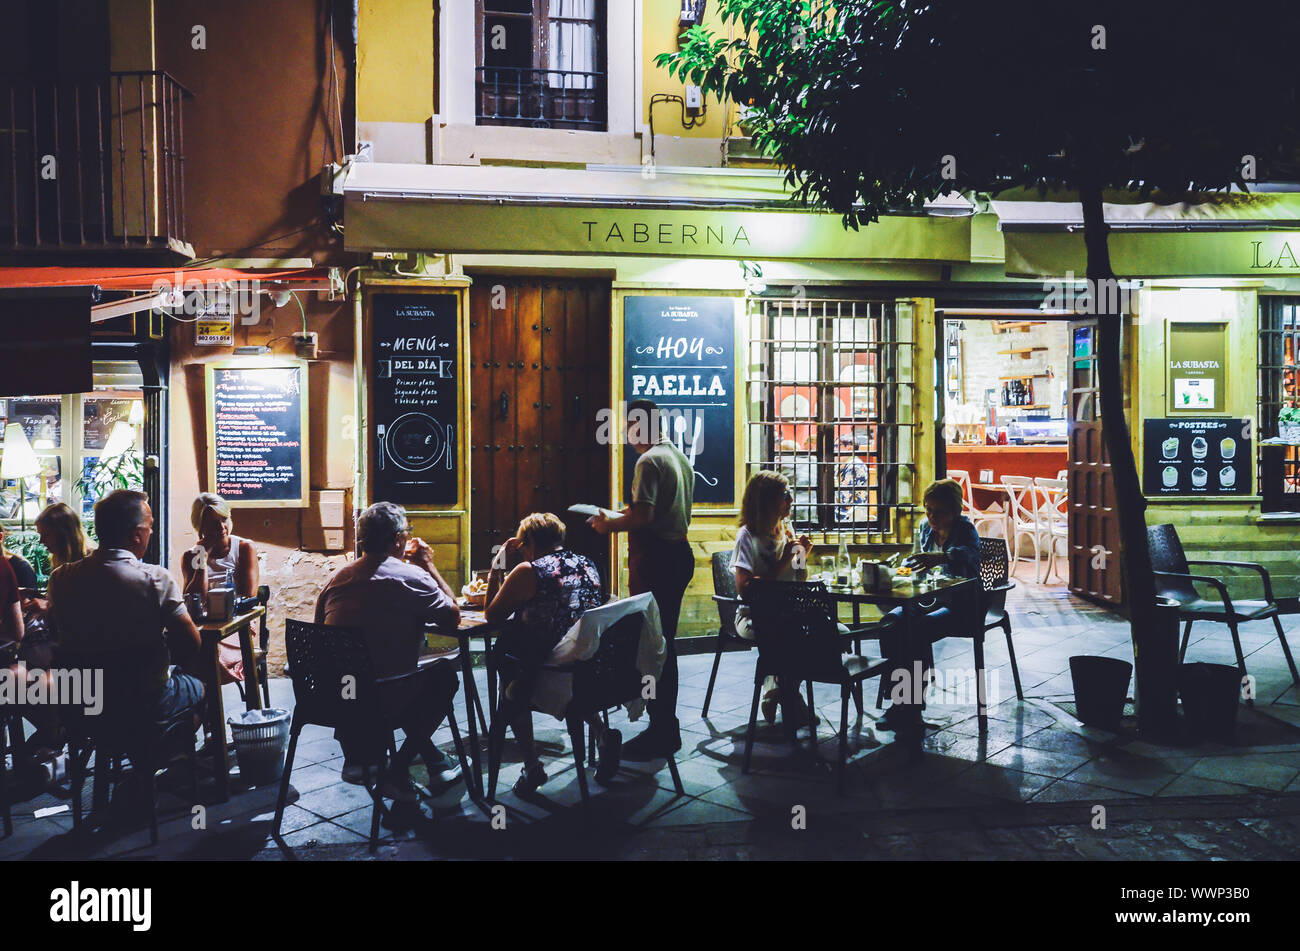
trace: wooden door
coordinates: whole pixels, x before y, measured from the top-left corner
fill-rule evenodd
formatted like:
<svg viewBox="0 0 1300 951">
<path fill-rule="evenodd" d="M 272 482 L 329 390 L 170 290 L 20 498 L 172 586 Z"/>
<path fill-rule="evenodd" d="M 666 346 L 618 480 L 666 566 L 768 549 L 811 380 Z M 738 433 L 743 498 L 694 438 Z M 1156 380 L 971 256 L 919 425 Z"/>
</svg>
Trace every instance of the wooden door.
<svg viewBox="0 0 1300 951">
<path fill-rule="evenodd" d="M 1118 516 L 1113 476 L 1102 433 L 1097 368 L 1097 320 L 1093 319 L 1070 322 L 1070 390 L 1068 432 L 1069 553 L 1069 589 L 1072 593 L 1103 603 L 1121 606 L 1123 599 Z"/>
<path fill-rule="evenodd" d="M 494 549 L 514 534 L 521 517 L 535 511 L 553 512 L 569 526 L 568 546 L 593 558 L 605 576 L 608 570 L 608 542 L 586 527 L 584 521 L 566 516 L 568 506 L 581 502 L 608 505 L 611 446 L 597 444 L 597 412 L 610 406 L 610 286 L 606 281 L 557 281 L 479 276 L 470 292 L 471 466 L 471 568 L 487 568 Z"/>
</svg>

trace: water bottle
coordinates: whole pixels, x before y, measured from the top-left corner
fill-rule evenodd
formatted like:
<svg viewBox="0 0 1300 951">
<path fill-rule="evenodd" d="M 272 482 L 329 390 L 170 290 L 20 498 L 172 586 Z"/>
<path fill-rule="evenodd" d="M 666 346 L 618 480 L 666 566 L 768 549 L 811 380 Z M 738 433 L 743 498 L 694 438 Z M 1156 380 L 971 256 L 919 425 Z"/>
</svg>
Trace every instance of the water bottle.
<svg viewBox="0 0 1300 951">
<path fill-rule="evenodd" d="M 850 576 L 851 568 L 850 558 L 846 538 L 841 536 L 837 552 L 836 565 L 837 581 L 841 584 L 848 584 Z"/>
</svg>

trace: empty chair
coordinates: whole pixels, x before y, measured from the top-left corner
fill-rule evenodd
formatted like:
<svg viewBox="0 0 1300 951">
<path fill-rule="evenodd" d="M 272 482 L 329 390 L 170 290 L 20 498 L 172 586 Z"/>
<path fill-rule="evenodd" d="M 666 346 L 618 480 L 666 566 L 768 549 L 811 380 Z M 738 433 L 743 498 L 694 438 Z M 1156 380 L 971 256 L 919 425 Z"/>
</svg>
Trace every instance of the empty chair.
<svg viewBox="0 0 1300 951">
<path fill-rule="evenodd" d="M 1186 657 L 1193 621 L 1204 620 L 1227 624 L 1231 634 L 1239 670 L 1244 678 L 1247 672 L 1238 631 L 1239 625 L 1247 621 L 1272 619 L 1294 683 L 1300 684 L 1300 676 L 1280 621 L 1278 605 L 1274 596 L 1269 573 L 1263 566 L 1253 563 L 1213 560 L 1187 559 L 1175 528 L 1171 523 L 1149 527 L 1147 531 L 1151 562 L 1154 569 L 1157 595 L 1173 599 L 1179 605 L 1178 616 L 1185 624 L 1180 651 L 1180 662 Z M 1264 597 L 1260 599 L 1233 598 L 1226 580 L 1205 575 L 1190 574 L 1190 565 L 1248 569 L 1261 575 Z M 1219 594 L 1221 601 L 1204 600 L 1196 587 L 1197 582 L 1209 586 Z"/>
<path fill-rule="evenodd" d="M 272 835 L 279 841 L 298 739 L 303 728 L 310 724 L 336 729 L 342 728 L 372 748 L 365 750 L 364 762 L 380 763 L 385 752 L 397 753 L 394 733 L 398 726 L 384 711 L 379 691 L 401 682 L 419 683 L 419 678 L 438 675 L 437 667 L 454 659 L 455 654 L 392 677 L 375 679 L 370 652 L 362 632 L 351 628 L 314 624 L 291 619 L 286 621 L 286 646 L 295 699 L 288 749 L 277 802 Z M 363 783 L 373 802 L 369 846 L 372 853 L 377 847 L 380 817 L 385 812 L 377 775 L 367 775 Z M 471 770 L 465 756 L 449 693 L 445 713 L 467 786 L 473 796 Z M 341 683 L 355 686 L 355 696 L 340 689 Z"/>
<path fill-rule="evenodd" d="M 1014 575 L 1019 562 L 1021 539 L 1026 537 L 1030 542 L 1032 558 L 1037 564 L 1041 531 L 1038 513 L 1038 492 L 1031 478 L 1022 476 L 1004 476 L 1000 479 L 1007 490 L 1009 502 L 1006 517 L 1008 547 L 1013 565 L 1010 574 Z"/>
<path fill-rule="evenodd" d="M 835 605 L 823 583 L 793 583 L 756 579 L 751 582 L 747 599 L 753 606 L 753 619 L 759 655 L 742 767 L 748 773 L 762 684 L 767 675 L 776 676 L 782 692 L 797 691 L 801 682 L 807 685 L 809 710 L 814 709 L 813 682 L 839 685 L 841 707 L 837 777 L 840 794 L 844 793 L 848 727 L 848 708 L 851 697 L 860 703 L 861 683 L 870 677 L 883 675 L 891 669 L 890 660 L 841 654 L 842 634 L 836 619 Z M 810 729 L 814 751 L 816 747 L 816 726 Z"/>
<path fill-rule="evenodd" d="M 1068 495 L 1065 481 L 1058 479 L 1035 478 L 1034 483 L 1038 491 L 1039 499 L 1037 514 L 1039 525 L 1039 540 L 1047 543 L 1048 555 L 1047 563 L 1042 573 L 1042 581 L 1047 582 L 1055 570 L 1059 579 L 1064 581 L 1057 568 L 1057 541 L 1068 540 Z"/>
</svg>

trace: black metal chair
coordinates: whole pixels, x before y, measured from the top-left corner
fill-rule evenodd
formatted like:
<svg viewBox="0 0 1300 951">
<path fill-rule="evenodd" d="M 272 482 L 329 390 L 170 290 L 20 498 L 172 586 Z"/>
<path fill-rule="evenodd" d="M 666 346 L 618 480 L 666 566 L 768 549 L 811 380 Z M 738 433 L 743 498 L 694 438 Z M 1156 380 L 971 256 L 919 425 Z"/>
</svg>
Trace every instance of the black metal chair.
<svg viewBox="0 0 1300 951">
<path fill-rule="evenodd" d="M 539 665 L 535 669 L 573 675 L 572 697 L 565 713 L 582 800 L 588 802 L 589 793 L 584 766 L 585 727 L 589 720 L 639 698 L 642 690 L 642 676 L 637 667 L 637 658 L 643 619 L 640 613 L 624 617 L 602 632 L 599 647 L 590 659 L 567 665 Z M 495 792 L 508 722 L 513 718 L 509 706 L 512 702 L 501 699 L 501 707 L 494 711 L 489 741 L 489 801 L 495 801 Z M 685 795 L 674 755 L 669 754 L 666 758 L 677 795 Z"/>
<path fill-rule="evenodd" d="M 813 683 L 835 684 L 841 688 L 841 710 L 837 782 L 840 794 L 844 793 L 848 729 L 848 708 L 851 697 L 860 703 L 861 683 L 870 677 L 883 675 L 891 669 L 890 661 L 841 653 L 843 638 L 838 626 L 835 604 L 823 583 L 782 582 L 754 579 L 746 594 L 753 607 L 754 626 L 759 653 L 742 770 L 748 774 L 762 684 L 768 674 L 777 677 L 779 689 L 786 697 L 803 683 L 807 686 L 809 710 L 814 709 Z M 814 753 L 816 748 L 816 727 L 811 728 Z M 793 740 L 796 731 L 786 726 Z"/>
<path fill-rule="evenodd" d="M 424 676 L 434 670 L 432 664 L 390 677 L 375 678 L 369 649 L 361 632 L 352 628 L 316 624 L 290 619 L 286 621 L 286 649 L 292 677 L 295 700 L 289 743 L 275 812 L 273 838 L 280 842 L 280 830 L 287 800 L 297 742 L 302 729 L 309 724 L 350 731 L 366 746 L 366 762 L 380 763 L 385 753 L 397 754 L 394 733 L 397 727 L 385 713 L 379 696 L 386 687 Z M 373 804 L 369 846 L 372 853 L 377 849 L 380 818 L 385 812 L 377 773 L 363 782 Z M 466 783 L 473 796 L 471 773 L 454 715 L 452 694 L 448 696 L 445 712 Z"/>
<path fill-rule="evenodd" d="M 1015 585 L 1010 579 L 1008 553 L 1004 538 L 979 537 L 980 563 L 980 594 L 975 610 L 978 624 L 968 629 L 959 628 L 944 634 L 939 640 L 951 637 L 972 639 L 976 674 L 979 679 L 977 687 L 977 715 L 981 732 L 987 731 L 987 686 L 984 653 L 984 634 L 994 628 L 1001 628 L 1005 635 L 1018 700 L 1024 700 L 1013 643 L 1010 619 L 1005 607 L 1006 595 Z M 928 654 L 928 662 L 933 667 L 933 655 L 931 650 Z"/>
<path fill-rule="evenodd" d="M 82 796 L 91 754 L 95 755 L 94 808 L 107 807 L 109 790 L 121 783 L 123 759 L 129 759 L 143 782 L 149 816 L 151 845 L 158 842 L 157 803 L 157 775 L 182 760 L 189 764 L 191 801 L 198 804 L 198 757 L 194 739 L 203 707 L 193 714 L 182 714 L 164 721 L 154 720 L 141 702 L 150 692 L 141 688 L 141 675 L 156 663 L 156 648 L 149 648 L 94 654 L 82 654 L 61 649 L 56 650 L 53 675 L 62 677 L 65 683 L 78 682 L 88 684 L 97 680 L 102 686 L 102 708 L 95 716 L 87 713 L 84 705 L 63 703 L 58 714 L 68 739 L 68 774 L 71 793 L 74 831 L 82 831 Z"/>
<path fill-rule="evenodd" d="M 721 551 L 713 554 L 711 559 L 714 591 L 713 600 L 717 605 L 719 624 L 714 659 L 701 715 L 707 717 L 721 657 L 728 648 L 748 650 L 754 646 L 754 642 L 738 636 L 735 629 L 735 618 L 739 600 L 732 564 L 732 551 Z"/>
<path fill-rule="evenodd" d="M 1154 570 L 1157 595 L 1177 601 L 1179 619 L 1185 623 L 1179 658 L 1183 662 L 1188 647 L 1192 625 L 1197 619 L 1226 624 L 1230 629 L 1239 670 L 1244 678 L 1247 673 L 1238 629 L 1240 624 L 1249 621 L 1272 619 L 1294 682 L 1300 685 L 1300 676 L 1280 621 L 1280 608 L 1273 592 L 1269 572 L 1263 566 L 1253 563 L 1217 560 L 1187 559 L 1175 527 L 1170 523 L 1147 528 L 1151 562 Z M 1257 572 L 1262 579 L 1263 599 L 1232 598 L 1226 580 L 1210 576 L 1190 574 L 1191 565 L 1247 569 Z M 1221 601 L 1205 600 L 1195 586 L 1198 582 L 1216 590 Z"/>
<path fill-rule="evenodd" d="M 22 736 L 21 730 L 15 735 L 14 728 L 16 709 L 11 710 L 8 705 L 0 705 L 0 809 L 3 813 L 3 827 L 6 838 L 13 834 L 8 774 L 6 761 L 11 749 L 16 755 Z M 0 645 L 0 669 L 6 669 L 14 663 L 17 655 L 17 643 L 11 641 Z"/>
</svg>

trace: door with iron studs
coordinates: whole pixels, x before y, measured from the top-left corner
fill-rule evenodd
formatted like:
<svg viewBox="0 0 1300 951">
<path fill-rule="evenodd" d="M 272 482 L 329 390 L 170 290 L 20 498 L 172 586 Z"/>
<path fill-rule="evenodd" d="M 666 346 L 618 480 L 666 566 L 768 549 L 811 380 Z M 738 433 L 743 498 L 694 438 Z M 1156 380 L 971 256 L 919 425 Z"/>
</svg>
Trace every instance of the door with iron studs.
<svg viewBox="0 0 1300 951">
<path fill-rule="evenodd" d="M 594 558 L 604 577 L 608 568 L 608 542 L 565 511 L 573 503 L 609 504 L 610 446 L 597 443 L 598 412 L 611 406 L 610 339 L 610 285 L 601 281 L 501 277 L 476 274 L 470 295 L 471 465 L 471 569 L 486 569 L 496 548 L 515 533 L 521 517 L 536 511 L 552 512 L 567 522 L 567 546 Z"/>
</svg>

